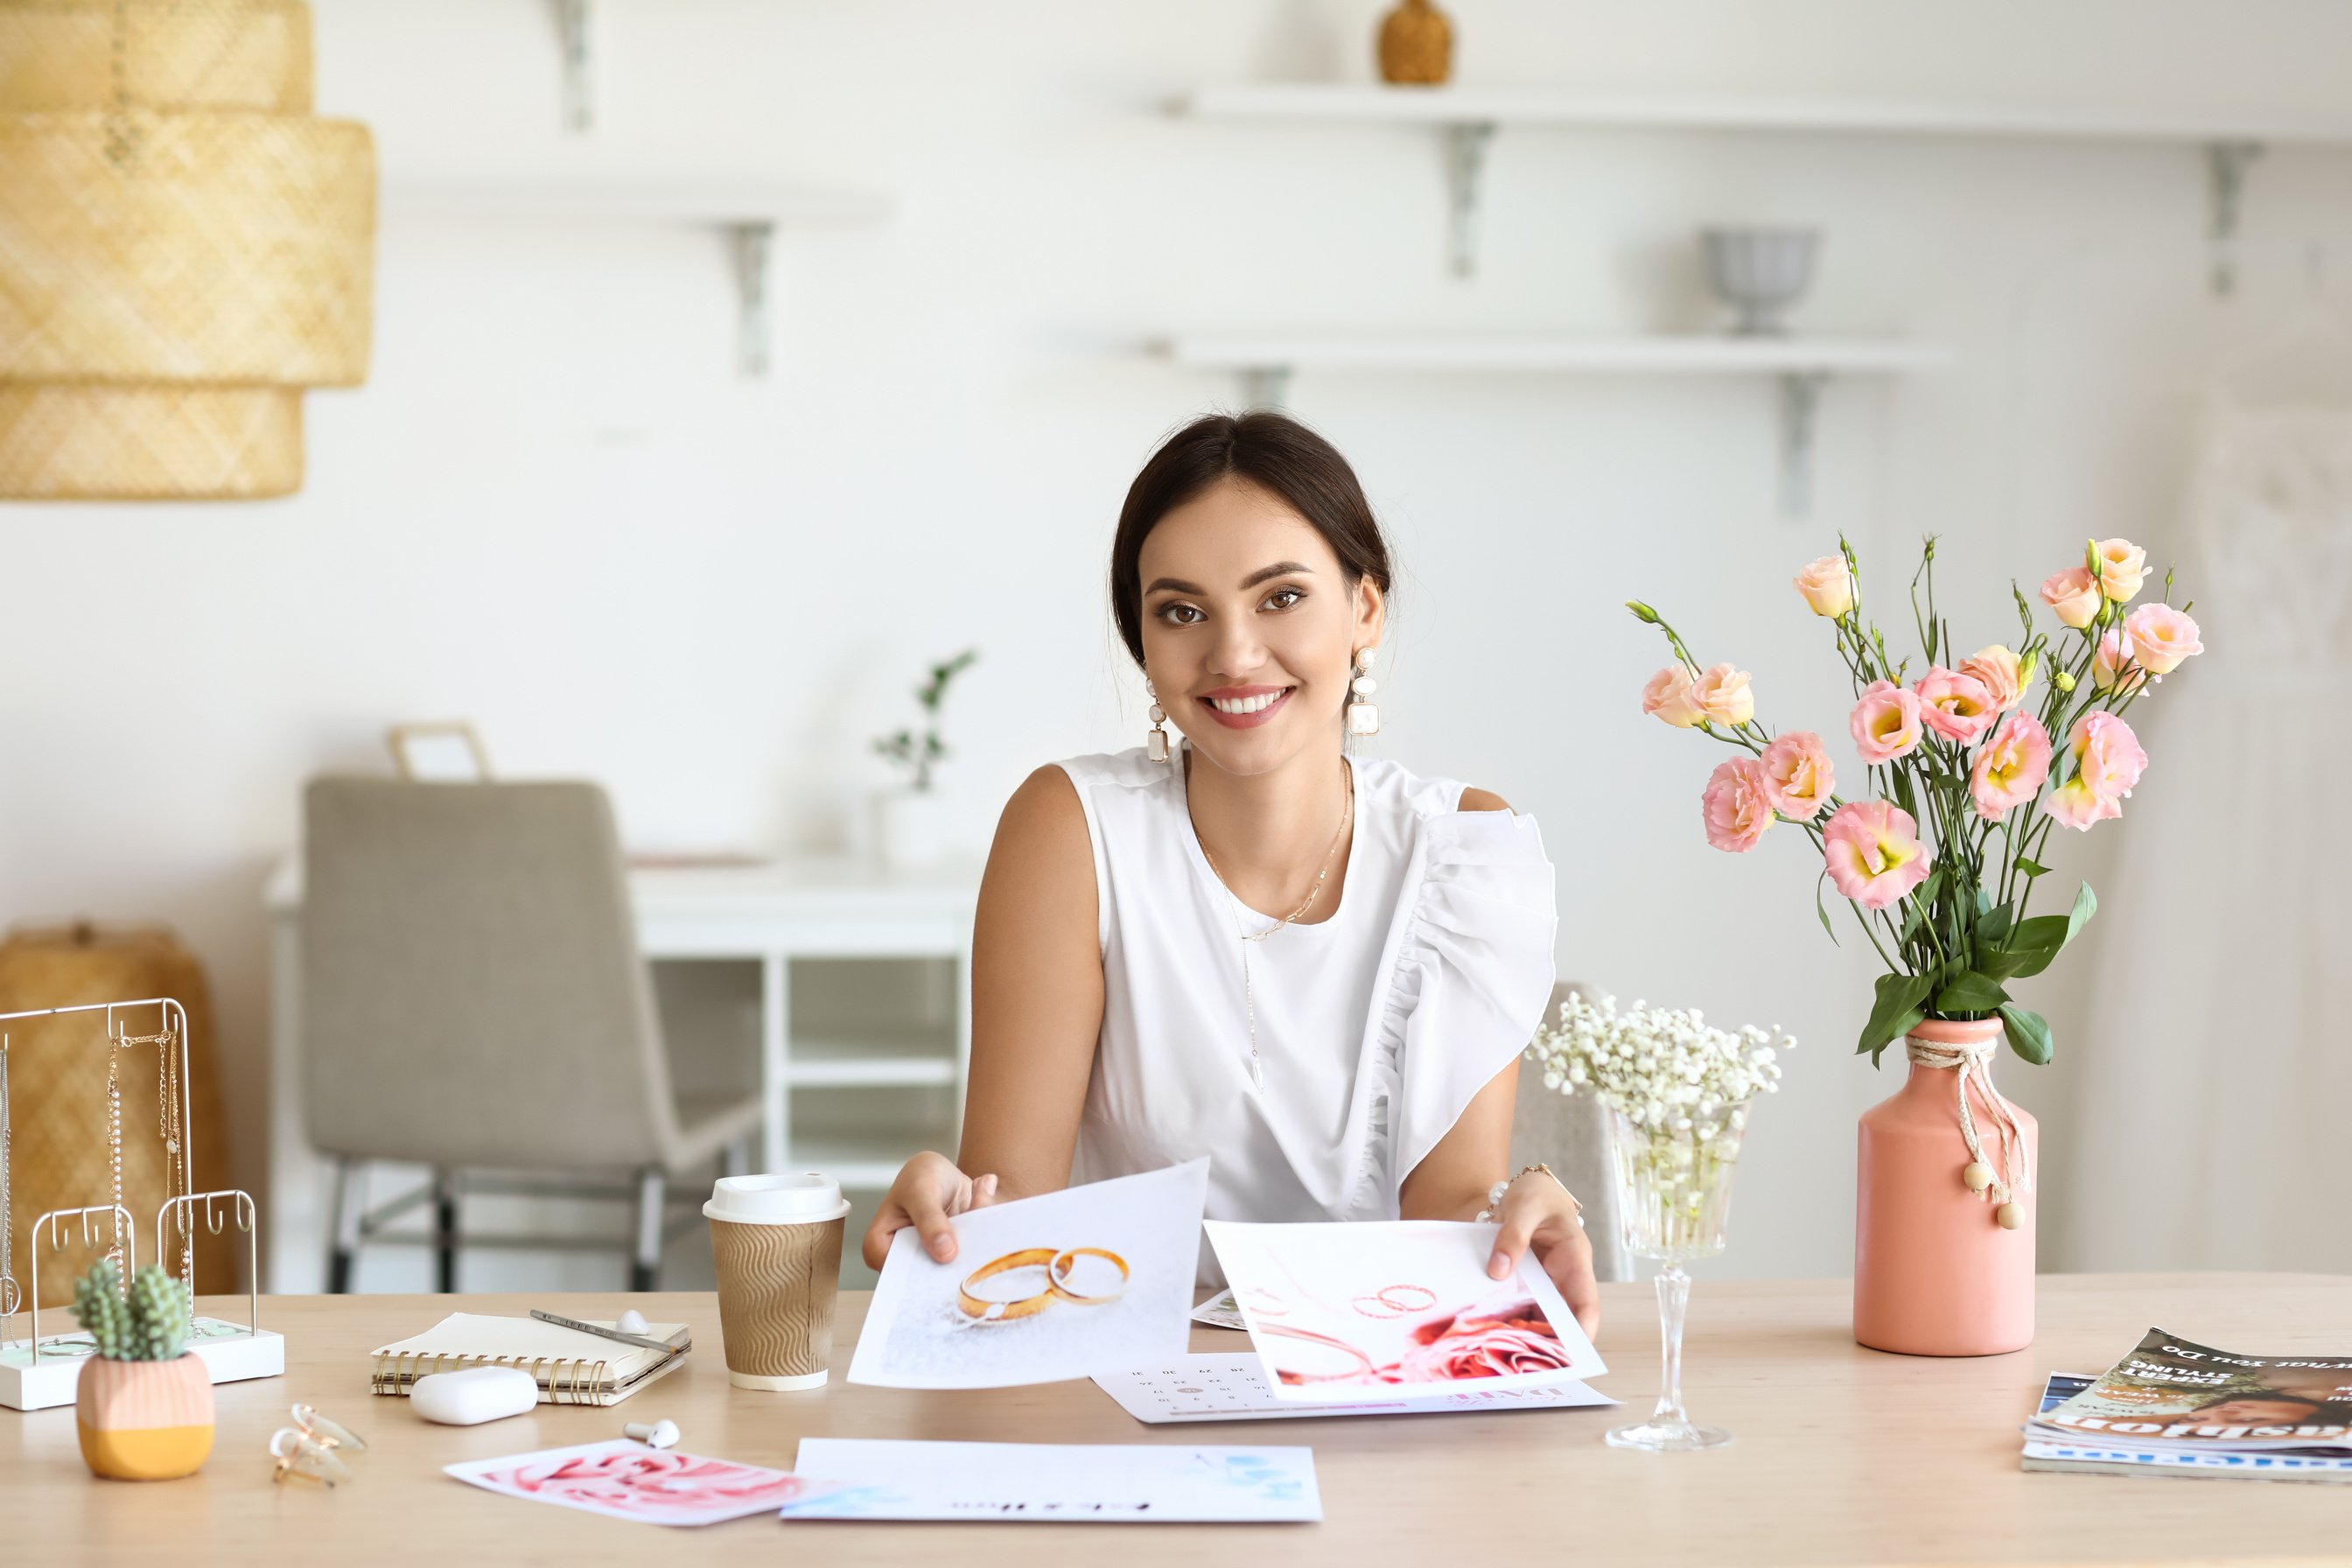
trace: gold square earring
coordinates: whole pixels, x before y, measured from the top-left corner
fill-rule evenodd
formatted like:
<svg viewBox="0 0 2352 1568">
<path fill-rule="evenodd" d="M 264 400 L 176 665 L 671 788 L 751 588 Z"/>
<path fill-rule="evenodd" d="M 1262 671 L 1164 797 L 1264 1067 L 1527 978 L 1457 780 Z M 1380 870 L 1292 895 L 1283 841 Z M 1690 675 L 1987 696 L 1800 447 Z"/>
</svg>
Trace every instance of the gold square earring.
<svg viewBox="0 0 2352 1568">
<path fill-rule="evenodd" d="M 1370 700 L 1378 685 L 1369 672 L 1377 653 L 1377 647 L 1367 647 L 1358 651 L 1354 658 L 1355 674 L 1350 683 L 1351 700 L 1347 709 L 1347 733 L 1351 736 L 1370 736 L 1378 734 L 1380 727 L 1379 709 Z"/>
<path fill-rule="evenodd" d="M 1167 715 L 1164 709 L 1157 700 L 1156 690 L 1151 681 L 1147 679 L 1146 685 L 1147 694 L 1153 699 L 1148 715 L 1152 725 L 1147 735 L 1147 757 L 1152 762 L 1165 765 L 1171 760 L 1170 742 L 1164 725 Z"/>
</svg>

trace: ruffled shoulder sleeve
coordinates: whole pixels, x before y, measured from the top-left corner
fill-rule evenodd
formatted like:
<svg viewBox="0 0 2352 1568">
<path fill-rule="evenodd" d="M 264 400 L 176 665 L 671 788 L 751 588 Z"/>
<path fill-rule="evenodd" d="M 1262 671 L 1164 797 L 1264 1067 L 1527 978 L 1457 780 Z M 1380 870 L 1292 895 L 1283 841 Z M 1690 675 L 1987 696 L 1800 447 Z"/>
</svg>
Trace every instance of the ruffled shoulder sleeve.
<svg viewBox="0 0 2352 1568">
<path fill-rule="evenodd" d="M 1402 1183 L 1453 1127 L 1472 1098 L 1523 1051 L 1544 1017 L 1554 982 L 1557 921 L 1554 872 L 1534 817 L 1507 811 L 1452 810 L 1459 787 L 1420 818 L 1419 837 L 1384 966 L 1364 1067 L 1370 1079 L 1370 1152 L 1348 1208 L 1358 1217 L 1397 1217 Z"/>
</svg>

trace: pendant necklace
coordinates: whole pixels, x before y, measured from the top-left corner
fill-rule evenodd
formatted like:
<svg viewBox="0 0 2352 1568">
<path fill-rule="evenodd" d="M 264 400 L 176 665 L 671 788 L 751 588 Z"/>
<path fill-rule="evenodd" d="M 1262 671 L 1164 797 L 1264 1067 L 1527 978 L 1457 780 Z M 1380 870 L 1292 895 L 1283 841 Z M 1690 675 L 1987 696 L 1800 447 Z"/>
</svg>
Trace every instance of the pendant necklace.
<svg viewBox="0 0 2352 1568">
<path fill-rule="evenodd" d="M 129 1281 L 122 1272 L 125 1260 L 121 1234 L 123 1205 L 120 1066 L 122 1046 L 121 1040 L 110 1032 L 108 1041 L 107 1114 L 114 1232 L 114 1242 L 105 1256 L 115 1267 L 119 1289 L 127 1295 Z"/>
<path fill-rule="evenodd" d="M 1341 817 L 1321 868 L 1303 900 L 1291 911 L 1264 930 L 1253 932 L 1244 930 L 1239 918 L 1243 901 L 1231 890 L 1206 844 L 1194 830 L 1203 856 L 1229 901 L 1229 913 L 1240 942 L 1249 1036 L 1251 1073 L 1254 1085 L 1262 1092 L 1265 1087 L 1262 1064 L 1255 1030 L 1254 995 L 1248 944 L 1263 942 L 1302 918 L 1316 901 L 1336 861 L 1337 855 L 1353 819 L 1353 783 L 1343 759 L 1343 795 Z"/>
</svg>

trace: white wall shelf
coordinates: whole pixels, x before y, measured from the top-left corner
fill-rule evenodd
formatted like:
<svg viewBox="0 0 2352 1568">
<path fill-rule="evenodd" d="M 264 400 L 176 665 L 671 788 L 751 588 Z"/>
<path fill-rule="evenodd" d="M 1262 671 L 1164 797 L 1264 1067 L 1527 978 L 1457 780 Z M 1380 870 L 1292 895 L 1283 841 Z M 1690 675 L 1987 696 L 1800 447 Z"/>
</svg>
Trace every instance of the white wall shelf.
<svg viewBox="0 0 2352 1568">
<path fill-rule="evenodd" d="M 1690 94 L 1614 95 L 1528 88 L 1394 88 L 1370 84 L 1264 83 L 1205 87 L 1181 100 L 1180 112 L 1207 120 L 1408 126 L 1435 129 L 1444 136 L 1454 270 L 1463 276 L 1475 270 L 1475 216 L 1486 147 L 1498 127 L 2100 142 L 2202 150 L 2210 170 L 2210 237 L 2219 247 L 2235 235 L 2248 165 L 2265 148 L 2352 149 L 2352 119 L 2317 120 L 2248 115 L 2162 114 L 1987 102 Z M 2217 292 L 2232 285 L 2226 258 L 2217 257 L 2213 273 Z"/>
<path fill-rule="evenodd" d="M 1780 393 L 1781 510 L 1799 517 L 1810 510 L 1811 456 L 1820 392 L 1832 375 L 1894 375 L 1932 371 L 1948 363 L 1949 353 L 1939 345 L 1894 339 L 1669 335 L 1613 338 L 1533 334 L 1313 333 L 1224 331 L 1181 334 L 1168 343 L 1168 357 L 1184 368 L 1234 373 L 1243 377 L 1244 396 L 1253 405 L 1281 406 L 1297 371 L 1399 374 L 1539 373 L 1577 375 L 1749 375 L 1775 377 Z"/>
<path fill-rule="evenodd" d="M 807 184 L 638 179 L 501 179 L 477 177 L 395 179 L 383 191 L 383 209 L 394 218 L 594 226 L 646 225 L 706 227 L 720 233 L 734 252 L 739 287 L 739 363 L 747 375 L 763 375 L 770 365 L 773 244 L 779 228 L 873 226 L 888 219 L 893 205 L 887 195 L 863 189 Z"/>
</svg>

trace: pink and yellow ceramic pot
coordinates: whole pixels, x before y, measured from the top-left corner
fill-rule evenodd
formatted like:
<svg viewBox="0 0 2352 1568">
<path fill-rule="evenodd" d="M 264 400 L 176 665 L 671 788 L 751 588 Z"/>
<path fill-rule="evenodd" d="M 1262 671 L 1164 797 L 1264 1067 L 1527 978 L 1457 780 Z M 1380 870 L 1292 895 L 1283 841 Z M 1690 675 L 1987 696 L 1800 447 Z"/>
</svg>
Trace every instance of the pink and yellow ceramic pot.
<svg viewBox="0 0 2352 1568">
<path fill-rule="evenodd" d="M 83 1363 L 77 1385 L 77 1426 L 81 1452 L 89 1468 L 99 1476 L 126 1480 L 169 1479 L 194 1473 L 207 1459 L 215 1436 L 215 1403 L 208 1368 L 199 1357 L 188 1352 L 171 1362 L 113 1361 L 96 1356 Z"/>
</svg>

